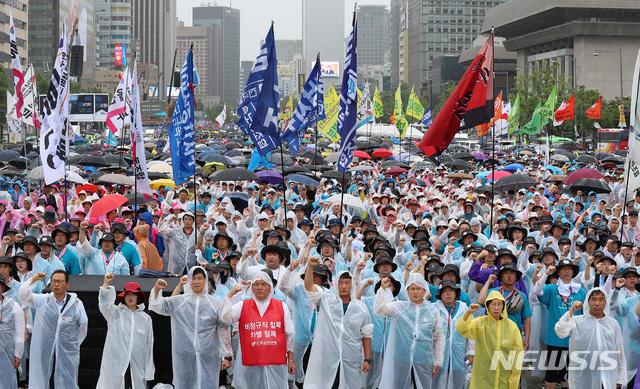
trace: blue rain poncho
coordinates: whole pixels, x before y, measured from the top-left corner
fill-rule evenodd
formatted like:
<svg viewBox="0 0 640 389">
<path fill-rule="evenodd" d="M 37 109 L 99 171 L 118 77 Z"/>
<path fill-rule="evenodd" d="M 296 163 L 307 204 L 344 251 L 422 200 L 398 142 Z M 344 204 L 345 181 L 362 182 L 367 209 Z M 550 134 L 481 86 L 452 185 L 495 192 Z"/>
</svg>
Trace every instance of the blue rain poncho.
<svg viewBox="0 0 640 389">
<path fill-rule="evenodd" d="M 617 384 L 626 385 L 627 381 L 626 361 L 622 331 L 618 323 L 609 313 L 609 297 L 604 288 L 593 288 L 588 292 L 584 301 L 583 314 L 570 316 L 569 312 L 565 313 L 555 325 L 555 331 L 559 338 L 565 338 L 570 336 L 569 345 L 569 355 L 579 356 L 583 360 L 571 357 L 568 368 L 568 382 L 570 388 L 590 389 L 615 389 Z M 598 319 L 591 315 L 588 301 L 595 290 L 604 293 L 606 304 L 603 317 Z M 611 363 L 617 364 L 617 368 L 611 369 Z M 589 368 L 579 368 L 586 363 Z M 603 352 L 609 352 L 607 356 Z"/>
<path fill-rule="evenodd" d="M 341 271 L 334 280 L 334 295 L 324 289 L 314 285 L 316 290 L 306 292 L 311 303 L 320 306 L 315 333 L 304 384 L 304 388 L 311 389 L 330 389 L 337 374 L 339 374 L 340 388 L 359 388 L 361 384 L 361 374 L 362 364 L 364 360 L 363 339 L 372 337 L 373 327 L 366 305 L 355 298 L 356 288 L 352 278 L 351 300 L 346 310 L 343 314 L 343 303 L 338 290 L 338 280 L 345 271 Z"/>
<path fill-rule="evenodd" d="M 151 292 L 149 308 L 156 313 L 171 317 L 171 327 L 173 360 L 173 384 L 176 389 L 217 388 L 219 380 L 219 373 L 221 365 L 221 357 L 232 355 L 229 327 L 218 319 L 221 302 L 205 289 L 202 293 L 196 294 L 192 292 L 170 297 L 163 297 L 160 292 L 156 298 L 154 291 Z M 196 266 L 188 271 L 188 283 L 191 284 L 194 270 L 201 269 L 206 276 L 206 271 L 202 267 Z"/>
<path fill-rule="evenodd" d="M 147 380 L 154 380 L 153 345 L 154 341 L 152 323 L 150 316 L 144 312 L 144 304 L 139 304 L 136 311 L 131 311 L 124 303 L 114 304 L 116 293 L 113 285 L 106 289 L 100 288 L 98 298 L 100 311 L 108 324 L 108 330 L 103 351 L 99 378 L 96 388 L 103 389 L 116 388 L 123 388 L 125 384 L 125 374 L 130 365 L 130 377 L 133 389 L 145 389 Z"/>
<path fill-rule="evenodd" d="M 88 320 L 83 304 L 74 293 L 67 293 L 67 301 L 61 313 L 57 301 L 53 294 L 33 294 L 33 290 L 37 284 L 28 282 L 21 285 L 18 296 L 22 305 L 36 309 L 36 313 L 31 341 L 30 354 L 30 368 L 29 387 L 35 389 L 43 389 L 48 388 L 51 374 L 54 374 L 55 388 L 78 388 L 77 383 L 78 370 L 80 355 L 80 346 L 87 334 Z M 54 354 L 56 359 L 55 372 L 52 373 Z"/>
<path fill-rule="evenodd" d="M 426 290 L 423 302 L 418 305 L 411 301 L 393 301 L 392 290 L 380 288 L 376 295 L 374 303 L 374 311 L 377 316 L 391 318 L 391 327 L 386 349 L 380 386 L 384 388 L 412 388 L 412 369 L 416 387 L 425 389 L 432 388 L 432 375 L 434 366 L 442 366 L 444 353 L 444 334 L 440 315 L 434 304 L 428 302 L 428 285 L 422 276 L 417 273 L 412 273 L 407 281 L 405 290 L 415 284 Z"/>
</svg>

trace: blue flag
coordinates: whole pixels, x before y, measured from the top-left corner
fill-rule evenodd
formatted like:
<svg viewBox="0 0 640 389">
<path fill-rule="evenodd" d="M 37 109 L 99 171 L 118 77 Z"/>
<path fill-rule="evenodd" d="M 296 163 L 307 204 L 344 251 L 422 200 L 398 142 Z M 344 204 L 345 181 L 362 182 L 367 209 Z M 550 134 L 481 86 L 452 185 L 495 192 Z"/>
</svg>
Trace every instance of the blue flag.
<svg viewBox="0 0 640 389">
<path fill-rule="evenodd" d="M 318 119 L 322 120 L 326 118 L 324 103 L 324 93 L 322 77 L 320 69 L 319 55 L 316 63 L 305 84 L 304 89 L 294 113 L 288 125 L 282 135 L 282 139 L 289 143 L 291 152 L 293 155 L 297 154 L 300 148 L 301 141 L 305 134 L 308 127 L 316 123 Z"/>
<path fill-rule="evenodd" d="M 169 132 L 171 155 L 173 171 L 173 179 L 176 185 L 180 185 L 190 179 L 195 173 L 195 144 L 194 111 L 195 103 L 194 98 L 193 75 L 193 53 L 191 48 L 181 70 L 181 85 L 172 120 Z"/>
<path fill-rule="evenodd" d="M 428 107 L 425 111 L 421 121 L 424 126 L 428 127 L 431 125 L 433 121 L 430 107 Z"/>
<path fill-rule="evenodd" d="M 112 132 L 110 131 L 108 131 L 108 136 L 105 142 L 106 145 L 115 146 L 117 146 L 118 142 L 116 138 L 114 137 Z"/>
<path fill-rule="evenodd" d="M 357 18 L 355 10 L 354 13 L 352 27 L 352 31 L 349 38 L 345 62 L 345 68 L 342 81 L 339 112 L 338 118 L 337 129 L 341 136 L 340 154 L 338 164 L 338 170 L 344 174 L 352 160 L 355 147 L 355 140 L 357 120 Z"/>
<path fill-rule="evenodd" d="M 280 136 L 279 117 L 280 110 L 279 103 L 279 91 L 277 75 L 277 65 L 274 34 L 272 25 L 251 70 L 244 89 L 238 109 L 239 120 L 238 125 L 244 133 L 248 134 L 261 155 L 265 155 L 281 144 Z"/>
<path fill-rule="evenodd" d="M 262 156 L 257 152 L 257 148 L 254 148 L 250 160 L 247 170 L 254 171 L 259 167 L 262 166 L 269 168 L 276 166 L 272 163 L 268 159 L 271 155 L 269 152 L 266 156 Z"/>
</svg>

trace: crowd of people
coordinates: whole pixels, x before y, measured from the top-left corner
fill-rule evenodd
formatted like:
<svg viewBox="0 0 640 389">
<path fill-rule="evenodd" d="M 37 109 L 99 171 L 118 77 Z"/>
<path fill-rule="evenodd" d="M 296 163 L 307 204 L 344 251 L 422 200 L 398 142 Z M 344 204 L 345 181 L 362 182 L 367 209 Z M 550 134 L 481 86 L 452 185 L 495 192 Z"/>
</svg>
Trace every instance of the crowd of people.
<svg viewBox="0 0 640 389">
<path fill-rule="evenodd" d="M 98 215 L 93 204 L 112 193 L 130 193 L 130 186 L 97 184 L 94 192 L 56 184 L 35 188 L 17 177 L 0 184 L 0 388 L 77 388 L 80 351 L 89 323 L 82 301 L 69 289 L 71 275 L 103 275 L 103 285 L 97 285 L 100 312 L 108 324 L 97 388 L 143 388 L 154 379 L 153 322 L 147 311 L 171 317 L 173 384 L 175 388 L 287 388 L 290 382 L 298 388 L 556 388 L 634 388 L 640 353 L 640 274 L 639 192 L 626 192 L 619 171 L 600 168 L 608 194 L 558 187 L 540 157 L 505 153 L 499 164 L 518 162 L 525 168 L 513 173 L 529 176 L 537 185 L 494 191 L 476 191 L 492 168 L 478 162 L 463 180 L 444 167 L 422 167 L 386 174 L 381 161 L 362 160 L 347 180 L 324 178 L 309 186 L 288 180 L 275 186 L 266 181 L 216 181 L 200 173 L 193 182 L 160 188 L 141 205 L 117 207 Z M 159 278 L 149 294 L 133 281 L 117 292 L 110 284 L 116 277 L 155 273 Z M 169 292 L 165 274 L 182 276 L 177 287 Z M 592 166 L 564 163 L 559 167 L 568 173 Z M 233 202 L 238 191 L 249 195 L 245 206 Z M 351 201 L 333 200 L 343 194 Z"/>
</svg>

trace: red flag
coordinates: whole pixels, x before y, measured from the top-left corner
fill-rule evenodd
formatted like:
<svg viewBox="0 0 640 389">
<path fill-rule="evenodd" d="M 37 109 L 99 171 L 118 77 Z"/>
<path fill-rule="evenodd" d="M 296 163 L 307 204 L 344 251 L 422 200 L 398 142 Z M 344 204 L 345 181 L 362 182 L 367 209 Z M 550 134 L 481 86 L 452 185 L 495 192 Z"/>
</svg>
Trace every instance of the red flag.
<svg viewBox="0 0 640 389">
<path fill-rule="evenodd" d="M 601 119 L 601 97 L 586 111 L 586 117 L 587 117 L 591 119 Z"/>
<path fill-rule="evenodd" d="M 554 115 L 554 119 L 558 122 L 562 122 L 566 120 L 570 120 L 574 118 L 575 98 L 575 93 L 570 99 L 562 103 L 560 107 L 555 111 Z"/>
<path fill-rule="evenodd" d="M 395 124 L 394 121 L 394 111 L 392 111 L 392 112 L 389 119 L 390 119 L 391 124 Z"/>
<path fill-rule="evenodd" d="M 502 115 L 502 92 L 500 92 L 494 103 L 494 113 L 493 120 L 494 122 L 499 121 Z"/>
<path fill-rule="evenodd" d="M 439 164 L 441 160 L 441 154 L 450 144 L 458 130 L 464 128 L 470 128 L 490 121 L 493 116 L 493 86 L 492 73 L 489 69 L 492 65 L 485 65 L 486 61 L 492 62 L 493 50 L 493 36 L 492 34 L 476 56 L 459 83 L 438 114 L 420 142 L 419 147 L 434 163 Z M 473 124 L 466 119 L 473 108 L 475 114 Z M 489 92 L 492 96 L 487 100 Z"/>
</svg>

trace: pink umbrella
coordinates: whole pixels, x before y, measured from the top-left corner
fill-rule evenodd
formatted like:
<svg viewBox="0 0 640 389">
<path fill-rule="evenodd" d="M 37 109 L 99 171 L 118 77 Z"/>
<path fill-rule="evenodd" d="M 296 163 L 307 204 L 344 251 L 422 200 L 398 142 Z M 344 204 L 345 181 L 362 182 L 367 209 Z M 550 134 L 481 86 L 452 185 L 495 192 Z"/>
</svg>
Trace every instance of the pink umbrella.
<svg viewBox="0 0 640 389">
<path fill-rule="evenodd" d="M 496 171 L 493 173 L 489 174 L 486 178 L 488 180 L 494 180 L 492 179 L 498 180 L 503 177 L 511 175 L 512 174 L 508 172 L 503 170 L 499 170 L 501 171 Z M 494 177 L 495 175 L 495 179 Z"/>
</svg>

